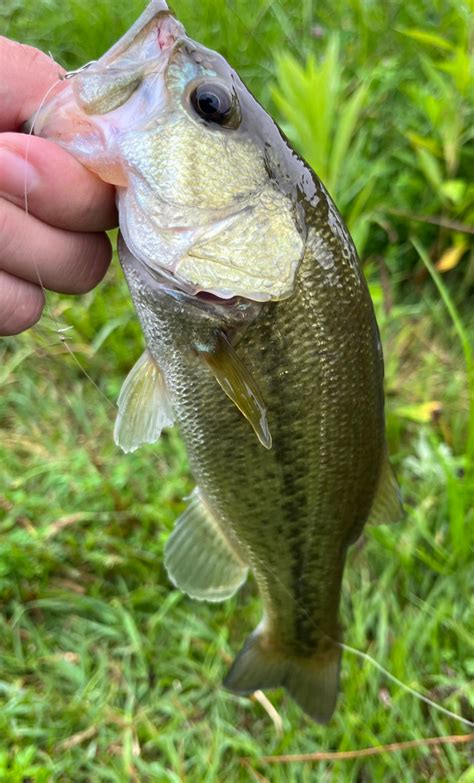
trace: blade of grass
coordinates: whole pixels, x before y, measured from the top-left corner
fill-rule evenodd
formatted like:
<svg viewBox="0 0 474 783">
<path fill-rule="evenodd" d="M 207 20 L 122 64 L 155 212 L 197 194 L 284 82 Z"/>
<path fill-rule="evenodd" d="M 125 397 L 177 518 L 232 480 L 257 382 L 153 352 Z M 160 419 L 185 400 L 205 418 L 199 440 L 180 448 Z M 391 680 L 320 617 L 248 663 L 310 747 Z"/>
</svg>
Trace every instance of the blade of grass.
<svg viewBox="0 0 474 783">
<path fill-rule="evenodd" d="M 449 314 L 461 345 L 464 357 L 466 371 L 469 402 L 469 411 L 467 445 L 467 452 L 470 470 L 474 469 L 474 368 L 473 349 L 469 337 L 454 303 L 446 287 L 431 261 L 426 251 L 417 238 L 412 237 L 411 242 L 429 273 L 439 292 L 442 300 Z"/>
</svg>

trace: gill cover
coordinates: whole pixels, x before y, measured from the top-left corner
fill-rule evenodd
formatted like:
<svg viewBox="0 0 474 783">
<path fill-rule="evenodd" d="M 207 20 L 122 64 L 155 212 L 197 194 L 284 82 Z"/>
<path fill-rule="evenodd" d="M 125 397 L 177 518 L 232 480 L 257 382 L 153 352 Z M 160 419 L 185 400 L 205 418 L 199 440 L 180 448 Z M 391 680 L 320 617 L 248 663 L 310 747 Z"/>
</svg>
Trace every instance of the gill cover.
<svg viewBox="0 0 474 783">
<path fill-rule="evenodd" d="M 224 299 L 240 296 L 257 301 L 279 300 L 291 295 L 304 247 L 303 222 L 297 195 L 302 165 L 282 138 L 277 128 L 222 57 L 188 38 L 181 24 L 170 14 L 165 3 L 154 0 L 131 29 L 102 58 L 69 75 L 60 92 L 40 110 L 34 124 L 34 133 L 55 140 L 105 180 L 117 186 L 120 227 L 128 248 L 138 260 L 168 277 L 189 294 L 205 291 Z"/>
</svg>

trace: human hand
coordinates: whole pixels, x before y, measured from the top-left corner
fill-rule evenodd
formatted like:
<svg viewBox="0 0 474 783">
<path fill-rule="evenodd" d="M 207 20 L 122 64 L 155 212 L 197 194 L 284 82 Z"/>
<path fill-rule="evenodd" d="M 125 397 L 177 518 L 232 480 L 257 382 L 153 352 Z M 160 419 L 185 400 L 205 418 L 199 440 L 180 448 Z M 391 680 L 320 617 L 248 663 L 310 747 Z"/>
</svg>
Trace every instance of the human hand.
<svg viewBox="0 0 474 783">
<path fill-rule="evenodd" d="M 0 37 L 0 335 L 16 334 L 33 325 L 40 317 L 44 303 L 43 287 L 59 292 L 77 294 L 91 290 L 104 276 L 111 257 L 110 243 L 104 231 L 117 224 L 113 187 L 102 182 L 65 151 L 47 140 L 18 133 L 23 123 L 33 115 L 49 87 L 57 81 L 62 69 L 43 52 Z M 28 214 L 24 209 L 26 184 Z"/>
</svg>

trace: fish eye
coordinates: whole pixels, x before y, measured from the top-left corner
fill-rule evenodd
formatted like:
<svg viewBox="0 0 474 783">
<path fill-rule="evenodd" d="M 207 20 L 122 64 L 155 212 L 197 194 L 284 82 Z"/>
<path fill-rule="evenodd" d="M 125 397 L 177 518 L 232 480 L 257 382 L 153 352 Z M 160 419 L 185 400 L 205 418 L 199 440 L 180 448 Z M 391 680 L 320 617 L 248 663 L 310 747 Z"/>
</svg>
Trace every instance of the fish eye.
<svg viewBox="0 0 474 783">
<path fill-rule="evenodd" d="M 198 115 L 207 122 L 211 122 L 227 128 L 238 128 L 241 119 L 240 110 L 236 96 L 225 85 L 215 82 L 203 82 L 195 87 L 191 93 L 190 98 L 191 104 Z"/>
</svg>

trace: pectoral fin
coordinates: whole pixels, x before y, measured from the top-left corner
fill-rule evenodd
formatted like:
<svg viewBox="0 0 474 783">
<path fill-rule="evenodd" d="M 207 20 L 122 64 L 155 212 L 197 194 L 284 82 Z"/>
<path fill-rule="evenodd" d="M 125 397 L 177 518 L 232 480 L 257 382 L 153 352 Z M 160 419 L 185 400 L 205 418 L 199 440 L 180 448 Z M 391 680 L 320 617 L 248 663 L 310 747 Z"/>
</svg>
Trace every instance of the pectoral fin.
<svg viewBox="0 0 474 783">
<path fill-rule="evenodd" d="M 200 353 L 210 368 L 219 384 L 225 393 L 249 422 L 256 434 L 260 442 L 265 448 L 270 449 L 272 445 L 272 439 L 268 424 L 266 407 L 256 381 L 223 333 L 219 333 L 214 350 L 207 351 L 200 350 Z"/>
<path fill-rule="evenodd" d="M 248 569 L 236 553 L 222 531 L 221 527 L 201 497 L 198 488 L 193 493 L 189 506 L 179 518 L 165 546 L 165 566 L 172 582 L 181 590 L 193 598 L 213 602 L 223 601 L 233 595 L 245 581 Z"/>
<path fill-rule="evenodd" d="M 173 425 L 174 417 L 161 371 L 147 349 L 135 364 L 125 380 L 118 399 L 118 411 L 114 431 L 114 441 L 125 452 L 132 452 L 144 443 L 152 443 L 159 439 L 162 428 Z"/>
</svg>

